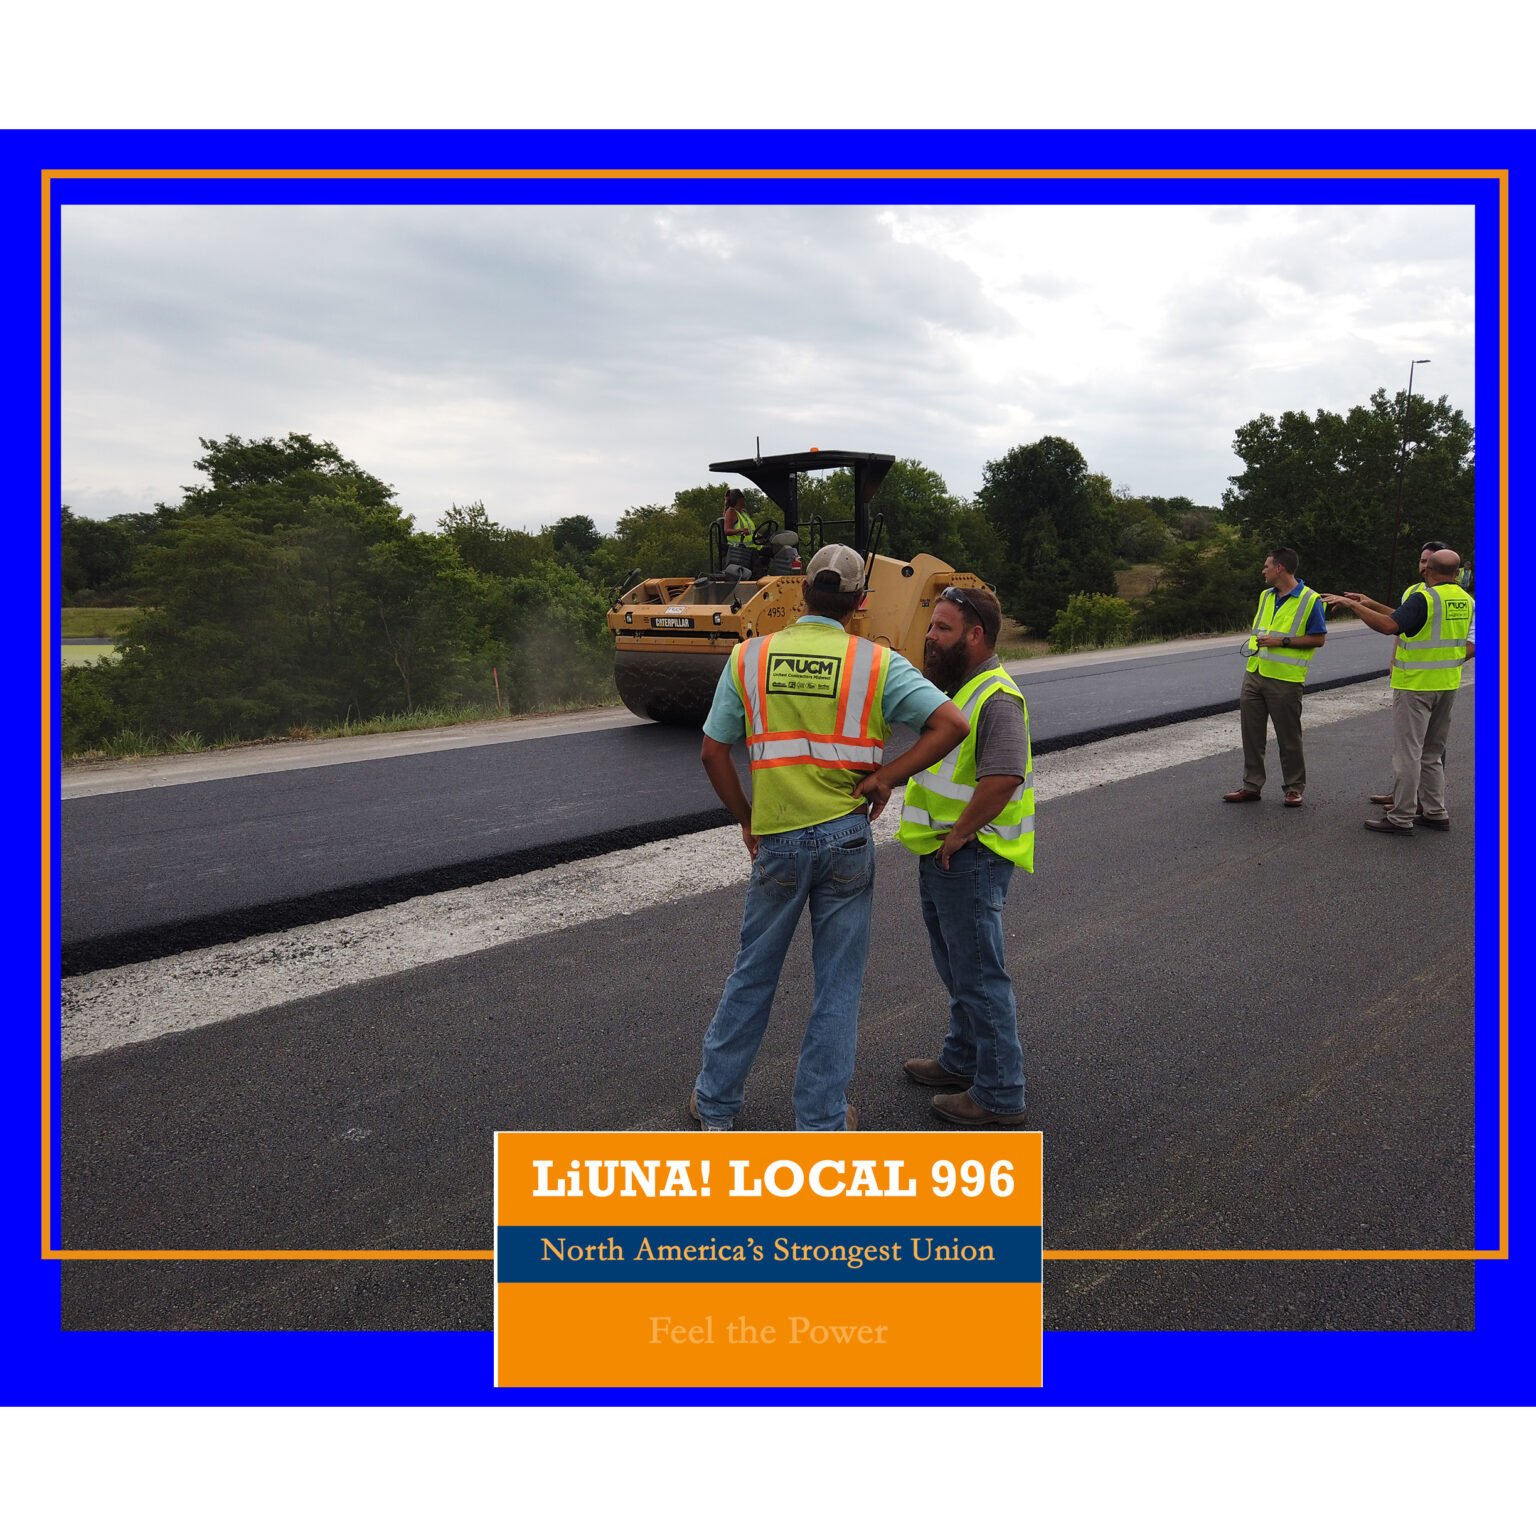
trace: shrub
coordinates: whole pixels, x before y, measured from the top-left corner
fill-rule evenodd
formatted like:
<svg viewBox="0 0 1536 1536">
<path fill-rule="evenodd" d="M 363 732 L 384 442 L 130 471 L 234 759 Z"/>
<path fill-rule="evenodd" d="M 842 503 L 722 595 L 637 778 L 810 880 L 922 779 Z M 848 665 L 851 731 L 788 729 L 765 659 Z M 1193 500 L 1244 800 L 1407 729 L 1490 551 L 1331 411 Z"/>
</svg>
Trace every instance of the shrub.
<svg viewBox="0 0 1536 1536">
<path fill-rule="evenodd" d="M 1056 621 L 1049 634 L 1051 649 L 1056 652 L 1066 652 L 1124 644 L 1130 639 L 1135 617 L 1133 607 L 1122 599 L 1101 594 L 1077 593 L 1070 598 L 1066 608 L 1057 612 Z"/>
<path fill-rule="evenodd" d="M 123 716 L 114 691 L 115 676 L 112 662 L 103 658 L 94 664 L 66 667 L 60 673 L 60 749 L 64 756 L 76 755 L 99 746 L 123 725 Z"/>
</svg>

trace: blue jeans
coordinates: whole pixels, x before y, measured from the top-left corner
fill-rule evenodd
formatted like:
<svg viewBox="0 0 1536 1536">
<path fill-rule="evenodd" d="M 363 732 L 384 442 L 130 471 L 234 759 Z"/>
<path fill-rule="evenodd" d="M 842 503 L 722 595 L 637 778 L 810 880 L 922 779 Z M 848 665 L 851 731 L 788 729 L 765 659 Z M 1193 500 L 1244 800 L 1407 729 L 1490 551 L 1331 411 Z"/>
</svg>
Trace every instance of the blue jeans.
<svg viewBox="0 0 1536 1536">
<path fill-rule="evenodd" d="M 793 1096 L 797 1130 L 843 1130 L 847 1109 L 845 1093 L 854 1068 L 858 1009 L 868 951 L 875 861 L 869 823 L 861 812 L 815 826 L 762 837 L 754 860 L 736 962 L 704 1041 L 703 1062 L 695 1087 L 698 1112 L 706 1125 L 728 1128 L 742 1106 L 746 1079 L 766 1028 L 782 965 L 801 913 L 808 901 L 811 910 L 814 1001 L 801 1046 Z"/>
<path fill-rule="evenodd" d="M 933 853 L 919 859 L 919 895 L 934 962 L 950 999 L 949 1028 L 938 1061 L 948 1072 L 973 1079 L 971 1098 L 995 1114 L 1018 1114 L 1024 1110 L 1025 1082 L 1014 995 L 1005 962 L 1002 912 L 1015 865 L 973 840 L 953 855 L 947 872 Z"/>
</svg>

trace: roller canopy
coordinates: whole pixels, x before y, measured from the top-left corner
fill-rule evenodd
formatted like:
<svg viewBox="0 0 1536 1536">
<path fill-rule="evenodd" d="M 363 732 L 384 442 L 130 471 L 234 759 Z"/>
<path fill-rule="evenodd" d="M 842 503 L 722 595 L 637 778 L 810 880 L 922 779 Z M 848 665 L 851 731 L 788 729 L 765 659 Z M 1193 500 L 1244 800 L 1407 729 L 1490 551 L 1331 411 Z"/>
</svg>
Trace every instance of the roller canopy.
<svg viewBox="0 0 1536 1536">
<path fill-rule="evenodd" d="M 798 530 L 798 500 L 796 475 L 809 471 L 848 468 L 853 470 L 855 542 L 861 554 L 868 551 L 870 520 L 869 505 L 895 460 L 893 455 L 832 450 L 813 450 L 802 452 L 711 463 L 710 472 L 736 474 L 751 480 L 782 511 L 784 528 Z"/>
</svg>

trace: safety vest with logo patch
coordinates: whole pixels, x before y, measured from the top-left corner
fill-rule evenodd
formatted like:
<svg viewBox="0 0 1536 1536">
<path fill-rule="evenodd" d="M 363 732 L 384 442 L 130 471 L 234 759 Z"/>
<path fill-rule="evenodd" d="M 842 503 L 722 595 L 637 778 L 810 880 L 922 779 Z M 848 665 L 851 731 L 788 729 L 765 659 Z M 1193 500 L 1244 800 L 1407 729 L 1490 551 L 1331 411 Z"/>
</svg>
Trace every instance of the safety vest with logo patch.
<svg viewBox="0 0 1536 1536">
<path fill-rule="evenodd" d="M 1292 638 L 1303 633 L 1318 596 L 1316 592 L 1299 583 L 1288 596 L 1277 604 L 1275 590 L 1267 587 L 1261 596 L 1250 636 L 1277 634 Z M 1308 666 L 1314 653 L 1313 648 L 1282 646 L 1257 649 L 1246 662 L 1246 670 L 1276 680 L 1304 682 Z"/>
<path fill-rule="evenodd" d="M 1413 636 L 1399 636 L 1393 659 L 1391 679 L 1393 688 L 1418 691 L 1445 691 L 1459 688 L 1466 652 L 1467 636 L 1473 619 L 1474 599 L 1455 582 L 1423 586 L 1429 612 L 1424 626 Z"/>
<path fill-rule="evenodd" d="M 728 664 L 732 681 L 744 705 L 752 781 L 752 831 L 758 835 L 795 830 L 833 820 L 863 808 L 855 793 L 857 784 L 881 764 L 886 731 L 881 701 L 891 654 L 888 648 L 828 624 L 799 622 L 784 630 L 743 642 L 734 649 Z"/>
<path fill-rule="evenodd" d="M 963 813 L 977 789 L 975 724 L 985 703 L 1000 692 L 1017 698 L 1025 716 L 1026 742 L 1025 774 L 1000 812 L 976 834 L 979 842 L 994 853 L 1033 873 L 1034 829 L 1034 795 L 1031 751 L 1028 745 L 1028 711 L 1022 694 L 1004 668 L 996 667 L 970 680 L 952 700 L 971 726 L 967 736 L 941 762 L 912 776 L 906 786 L 897 839 L 918 855 L 935 852 Z"/>
</svg>

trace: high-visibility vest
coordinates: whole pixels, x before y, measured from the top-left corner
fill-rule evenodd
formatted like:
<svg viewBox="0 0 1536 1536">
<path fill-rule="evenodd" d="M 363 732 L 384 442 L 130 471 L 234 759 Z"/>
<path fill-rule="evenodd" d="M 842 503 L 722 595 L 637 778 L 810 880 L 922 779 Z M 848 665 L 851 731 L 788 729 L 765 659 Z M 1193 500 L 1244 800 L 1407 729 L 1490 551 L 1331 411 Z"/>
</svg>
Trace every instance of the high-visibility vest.
<svg viewBox="0 0 1536 1536">
<path fill-rule="evenodd" d="M 757 836 L 817 825 L 863 808 L 854 793 L 858 783 L 881 764 L 886 733 L 882 699 L 891 653 L 887 647 L 824 623 L 801 621 L 783 630 L 737 644 L 728 664 L 732 681 L 744 704 L 752 781 L 752 830 Z"/>
<path fill-rule="evenodd" d="M 1304 632 L 1307 621 L 1318 598 L 1317 592 L 1299 583 L 1287 598 L 1277 603 L 1275 589 L 1267 587 L 1261 596 L 1250 636 L 1278 634 L 1291 638 Z M 1246 670 L 1276 680 L 1304 682 L 1314 648 L 1282 646 L 1277 648 L 1259 648 L 1247 661 Z"/>
<path fill-rule="evenodd" d="M 1420 691 L 1442 691 L 1458 689 L 1466 653 L 1467 638 L 1474 612 L 1474 598 L 1453 581 L 1423 587 L 1429 611 L 1424 625 L 1414 636 L 1399 636 L 1394 654 L 1391 678 L 1393 688 Z"/>
<path fill-rule="evenodd" d="M 736 524 L 735 530 L 727 534 L 728 542 L 750 543 L 754 539 L 756 528 L 755 521 L 748 513 L 744 504 L 734 509 Z"/>
<path fill-rule="evenodd" d="M 1034 801 L 1032 753 L 1028 745 L 1028 715 L 1023 696 L 1007 672 L 1000 665 L 969 681 L 953 699 L 972 729 L 942 762 L 911 777 L 906 786 L 898 839 L 919 856 L 936 850 L 963 813 L 977 789 L 975 723 L 984 704 L 998 692 L 1016 697 L 1025 715 L 1026 739 L 1025 775 L 995 819 L 978 831 L 977 840 L 991 851 L 1033 873 L 1034 831 Z"/>
</svg>

